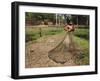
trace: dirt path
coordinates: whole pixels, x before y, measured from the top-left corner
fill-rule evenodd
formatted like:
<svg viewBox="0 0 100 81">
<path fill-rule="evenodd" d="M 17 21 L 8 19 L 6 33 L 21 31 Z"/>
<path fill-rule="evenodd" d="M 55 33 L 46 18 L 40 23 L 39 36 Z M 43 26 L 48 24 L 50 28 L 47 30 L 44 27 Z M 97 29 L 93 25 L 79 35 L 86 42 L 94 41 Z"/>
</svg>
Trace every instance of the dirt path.
<svg viewBox="0 0 100 81">
<path fill-rule="evenodd" d="M 26 45 L 25 63 L 25 67 L 27 68 L 42 67 L 49 67 L 64 66 L 72 66 L 77 65 L 73 62 L 75 61 L 72 59 L 72 54 L 68 54 L 64 56 L 61 56 L 61 54 L 59 55 L 58 53 L 57 59 L 66 59 L 66 62 L 62 64 L 63 63 L 58 63 L 54 61 L 48 57 L 48 52 L 60 43 L 64 37 L 62 34 L 58 34 L 60 35 L 55 35 L 48 37 L 43 37 L 37 40 L 37 43 L 27 44 Z"/>
</svg>

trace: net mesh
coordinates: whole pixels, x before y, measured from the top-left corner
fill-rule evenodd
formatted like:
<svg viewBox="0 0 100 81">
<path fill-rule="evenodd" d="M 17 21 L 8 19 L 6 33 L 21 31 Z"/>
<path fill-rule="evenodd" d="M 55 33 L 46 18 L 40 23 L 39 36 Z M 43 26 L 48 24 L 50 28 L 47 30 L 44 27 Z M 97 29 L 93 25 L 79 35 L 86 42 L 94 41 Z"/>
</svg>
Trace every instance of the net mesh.
<svg viewBox="0 0 100 81">
<path fill-rule="evenodd" d="M 48 57 L 57 63 L 62 63 L 62 64 L 66 62 L 71 59 L 73 59 L 75 55 L 80 54 L 80 50 L 76 49 L 77 47 L 75 44 L 74 40 L 73 39 L 73 32 L 67 32 L 64 37 L 62 41 L 54 48 L 48 52 Z"/>
</svg>

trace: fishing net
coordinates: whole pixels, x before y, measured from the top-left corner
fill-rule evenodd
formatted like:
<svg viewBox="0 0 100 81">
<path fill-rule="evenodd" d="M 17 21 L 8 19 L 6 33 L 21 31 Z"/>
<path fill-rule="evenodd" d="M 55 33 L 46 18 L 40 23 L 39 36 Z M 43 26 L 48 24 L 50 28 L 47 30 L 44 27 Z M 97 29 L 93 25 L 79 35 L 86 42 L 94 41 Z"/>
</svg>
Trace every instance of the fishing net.
<svg viewBox="0 0 100 81">
<path fill-rule="evenodd" d="M 75 42 L 74 40 L 74 36 L 73 33 L 75 28 L 74 27 L 73 23 L 72 19 L 73 21 L 72 15 L 68 14 L 65 14 L 64 16 L 65 20 L 65 24 L 67 24 L 64 29 L 65 30 L 67 31 L 62 41 L 54 48 L 48 52 L 48 57 L 57 63 L 62 63 L 62 64 L 70 60 L 70 59 L 74 59 L 76 55 L 81 54 L 81 49 L 79 49 L 79 48 Z M 70 30 L 71 28 L 71 32 Z"/>
<path fill-rule="evenodd" d="M 71 58 L 72 60 L 75 55 L 80 53 L 80 50 L 76 49 L 77 47 L 73 39 L 73 32 L 66 32 L 66 33 L 62 41 L 54 48 L 48 52 L 48 57 L 57 63 L 62 63 L 62 64 L 70 60 Z"/>
</svg>

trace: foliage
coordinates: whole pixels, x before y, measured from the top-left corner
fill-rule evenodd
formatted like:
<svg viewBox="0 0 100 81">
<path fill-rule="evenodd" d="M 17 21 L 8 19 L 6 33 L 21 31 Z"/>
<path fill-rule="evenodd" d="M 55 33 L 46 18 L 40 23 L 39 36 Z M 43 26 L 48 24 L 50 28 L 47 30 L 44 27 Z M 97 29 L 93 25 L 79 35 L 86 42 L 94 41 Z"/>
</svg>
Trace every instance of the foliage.
<svg viewBox="0 0 100 81">
<path fill-rule="evenodd" d="M 25 15 L 25 19 L 26 21 L 31 20 L 29 21 L 33 23 L 30 25 L 37 25 L 42 24 L 39 22 L 44 22 L 46 25 L 48 22 L 52 22 L 53 24 L 57 24 L 61 25 L 62 23 L 65 24 L 65 21 L 67 23 L 71 20 L 74 24 L 83 25 L 87 26 L 86 25 L 88 26 L 89 24 L 89 16 L 87 15 L 77 15 L 67 14 L 55 13 L 57 14 L 51 13 L 36 13 L 30 12 L 26 12 Z M 71 15 L 71 19 L 69 19 L 67 15 Z"/>
<path fill-rule="evenodd" d="M 42 24 L 37 22 L 43 21 L 46 25 L 47 23 L 47 22 L 51 21 L 54 22 L 55 20 L 55 14 L 49 13 L 38 13 L 26 12 L 26 21 L 29 20 L 33 21 L 33 25 L 37 23 L 40 24 Z"/>
</svg>

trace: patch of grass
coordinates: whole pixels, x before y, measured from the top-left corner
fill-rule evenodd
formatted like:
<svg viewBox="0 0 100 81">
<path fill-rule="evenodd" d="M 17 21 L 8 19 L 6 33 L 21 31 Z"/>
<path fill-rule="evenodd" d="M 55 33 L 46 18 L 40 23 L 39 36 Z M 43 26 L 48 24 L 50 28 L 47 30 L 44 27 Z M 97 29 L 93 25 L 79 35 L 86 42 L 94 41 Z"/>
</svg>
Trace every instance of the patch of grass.
<svg viewBox="0 0 100 81">
<path fill-rule="evenodd" d="M 54 35 L 62 32 L 63 30 L 58 28 L 56 29 L 52 29 L 45 32 L 44 31 L 44 35 Z"/>
<path fill-rule="evenodd" d="M 27 39 L 24 41 L 28 42 L 29 41 L 33 41 L 34 39 L 34 41 L 38 39 L 39 37 L 39 35 L 37 34 L 26 34 L 25 38 Z"/>
<path fill-rule="evenodd" d="M 89 38 L 89 29 L 83 28 L 85 29 L 82 28 L 80 29 L 76 29 L 74 33 L 74 35 L 79 37 L 82 38 L 83 38 L 88 40 Z"/>
<path fill-rule="evenodd" d="M 59 27 L 60 28 L 55 27 L 51 27 L 45 28 L 46 27 L 41 28 L 41 29 L 37 27 L 38 28 L 34 27 L 36 28 L 26 28 L 26 33 L 25 34 L 26 38 L 26 42 L 31 41 L 35 41 L 39 38 L 45 36 L 49 35 L 47 36 L 51 35 L 55 35 L 60 33 L 64 31 L 63 28 Z M 41 34 L 41 35 L 40 36 L 40 34 Z"/>
<path fill-rule="evenodd" d="M 79 65 L 88 65 L 89 63 L 89 41 L 85 39 L 81 38 L 75 36 L 74 38 L 75 42 L 78 46 L 78 47 L 82 48 L 80 52 L 80 54 L 78 54 L 75 60 L 75 63 Z"/>
</svg>

